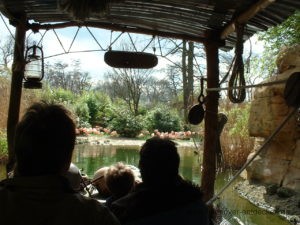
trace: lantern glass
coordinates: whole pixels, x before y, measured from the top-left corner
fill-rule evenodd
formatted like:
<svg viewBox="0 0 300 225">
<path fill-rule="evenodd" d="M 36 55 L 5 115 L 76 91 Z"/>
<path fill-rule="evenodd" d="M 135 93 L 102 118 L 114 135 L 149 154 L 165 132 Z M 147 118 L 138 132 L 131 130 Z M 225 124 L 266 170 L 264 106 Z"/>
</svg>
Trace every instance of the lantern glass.
<svg viewBox="0 0 300 225">
<path fill-rule="evenodd" d="M 41 82 L 44 76 L 44 64 L 43 53 L 42 48 L 36 45 L 30 46 L 32 47 L 27 48 L 26 55 L 26 64 L 24 74 L 24 78 L 25 82 L 23 84 L 24 88 L 29 88 L 33 89 L 38 88 L 42 88 L 42 84 Z"/>
<path fill-rule="evenodd" d="M 28 48 L 28 50 L 26 55 L 26 59 L 27 65 L 26 63 L 24 78 L 25 80 L 32 79 L 36 79 L 40 80 L 43 78 L 43 74 L 42 55 L 41 48 L 35 45 L 31 46 L 33 47 Z"/>
<path fill-rule="evenodd" d="M 25 79 L 32 78 L 40 79 L 41 77 L 41 69 L 42 65 L 41 64 L 41 60 L 37 59 L 30 59 L 30 61 L 26 64 L 25 75 L 24 74 L 25 78 Z"/>
</svg>

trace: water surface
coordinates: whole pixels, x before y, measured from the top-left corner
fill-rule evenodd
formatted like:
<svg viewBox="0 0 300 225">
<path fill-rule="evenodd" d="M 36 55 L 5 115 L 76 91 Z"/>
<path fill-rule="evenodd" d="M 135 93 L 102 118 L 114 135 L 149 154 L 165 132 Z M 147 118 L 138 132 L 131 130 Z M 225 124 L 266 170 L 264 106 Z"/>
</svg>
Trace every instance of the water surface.
<svg viewBox="0 0 300 225">
<path fill-rule="evenodd" d="M 92 177 L 95 171 L 101 167 L 110 165 L 120 161 L 137 166 L 139 158 L 138 150 L 139 148 L 135 146 L 130 147 L 106 145 L 93 145 L 85 144 L 83 145 L 77 145 L 73 157 L 73 162 L 86 173 L 90 177 Z M 216 202 L 225 206 L 227 208 L 222 212 L 225 213 L 227 218 L 237 217 L 239 219 L 246 225 L 290 225 L 290 223 L 276 215 L 260 209 L 239 196 L 233 189 L 234 184 L 226 190 L 220 197 L 220 201 Z M 201 175 L 199 166 L 201 161 L 195 153 L 193 148 L 183 147 L 185 148 L 179 148 L 180 159 L 181 157 L 180 171 L 181 175 L 185 178 L 193 181 L 199 184 Z M 216 188 L 216 192 L 224 186 L 233 175 L 230 171 L 225 173 L 218 174 L 215 184 Z M 0 180 L 5 178 L 5 166 L 0 163 Z"/>
<path fill-rule="evenodd" d="M 120 161 L 137 166 L 139 159 L 139 147 L 135 146 L 129 146 L 95 145 L 84 144 L 82 145 L 77 145 L 73 157 L 73 162 L 86 173 L 89 177 L 93 177 L 94 172 L 98 169 L 104 166 L 108 166 L 116 162 Z M 219 203 L 226 207 L 226 209 L 222 211 L 227 215 L 228 218 L 236 217 L 242 221 L 246 225 L 290 225 L 287 221 L 274 214 L 270 213 L 255 206 L 239 196 L 233 189 L 234 183 L 221 195 Z M 180 172 L 183 177 L 192 181 L 200 185 L 201 176 L 200 169 L 201 160 L 198 155 L 194 153 L 194 149 L 189 147 L 178 147 L 181 161 L 180 166 Z M 218 174 L 215 184 L 216 188 L 216 192 L 224 186 L 233 175 L 234 172 L 228 172 L 224 173 Z"/>
</svg>

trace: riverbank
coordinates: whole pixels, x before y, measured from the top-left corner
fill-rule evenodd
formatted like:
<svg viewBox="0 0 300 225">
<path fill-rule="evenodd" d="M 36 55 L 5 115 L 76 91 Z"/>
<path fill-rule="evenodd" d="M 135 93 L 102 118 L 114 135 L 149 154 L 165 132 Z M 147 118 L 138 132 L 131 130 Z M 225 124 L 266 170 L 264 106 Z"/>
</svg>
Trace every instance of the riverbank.
<svg viewBox="0 0 300 225">
<path fill-rule="evenodd" d="M 116 137 L 104 136 L 95 136 L 89 135 L 91 136 L 77 136 L 76 139 L 76 143 L 78 144 L 91 143 L 89 144 L 101 145 L 128 146 L 136 146 L 140 147 L 144 144 L 146 140 L 135 139 L 131 138 Z M 191 140 L 174 140 L 178 147 L 195 147 L 194 142 Z"/>
<path fill-rule="evenodd" d="M 272 194 L 267 194 L 266 186 L 259 184 L 250 184 L 248 180 L 244 180 L 235 185 L 235 189 L 239 194 L 242 197 L 246 199 L 256 206 L 269 212 L 277 214 L 286 219 L 293 225 L 300 225 L 300 193 L 295 193 L 289 197 L 279 197 L 276 193 Z"/>
</svg>

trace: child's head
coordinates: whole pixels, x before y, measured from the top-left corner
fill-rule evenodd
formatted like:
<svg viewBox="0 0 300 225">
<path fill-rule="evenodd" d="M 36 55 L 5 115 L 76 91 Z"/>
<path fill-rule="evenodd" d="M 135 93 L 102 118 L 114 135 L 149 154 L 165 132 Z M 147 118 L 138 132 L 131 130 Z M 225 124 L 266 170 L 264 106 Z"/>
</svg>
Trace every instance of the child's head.
<svg viewBox="0 0 300 225">
<path fill-rule="evenodd" d="M 133 171 L 129 167 L 124 164 L 120 162 L 119 162 L 114 165 L 111 166 L 108 170 L 105 176 L 106 185 L 113 196 L 120 197 L 125 195 L 132 190 L 133 186 L 134 188 L 135 179 Z"/>
</svg>

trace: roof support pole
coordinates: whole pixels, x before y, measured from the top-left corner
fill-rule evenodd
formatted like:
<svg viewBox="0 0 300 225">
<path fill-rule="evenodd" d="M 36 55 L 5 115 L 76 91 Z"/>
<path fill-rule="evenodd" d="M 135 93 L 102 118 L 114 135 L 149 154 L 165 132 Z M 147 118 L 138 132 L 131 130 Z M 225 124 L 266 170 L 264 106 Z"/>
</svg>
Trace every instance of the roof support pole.
<svg viewBox="0 0 300 225">
<path fill-rule="evenodd" d="M 215 91 L 213 92 L 208 92 L 205 103 L 206 108 L 205 117 L 205 136 L 204 141 L 203 164 L 203 169 L 202 173 L 201 184 L 204 194 L 204 201 L 206 202 L 213 197 L 214 193 L 214 185 L 216 174 L 216 165 L 215 148 L 217 140 L 218 109 L 218 105 L 219 93 Z M 212 41 L 205 44 L 206 57 L 207 63 L 207 88 L 219 87 L 219 67 L 218 46 L 217 42 Z"/>
<path fill-rule="evenodd" d="M 6 168 L 8 172 L 12 170 L 15 162 L 15 157 L 14 148 L 13 144 L 14 140 L 16 126 L 19 120 L 20 105 L 22 92 L 22 82 L 24 73 L 25 65 L 24 53 L 26 32 L 26 24 L 27 22 L 25 14 L 19 18 L 18 23 L 16 26 L 15 36 L 14 55 L 13 63 L 12 68 L 12 74 L 10 96 L 8 113 L 7 126 L 7 132 L 8 150 L 9 158 L 8 163 Z"/>
</svg>

